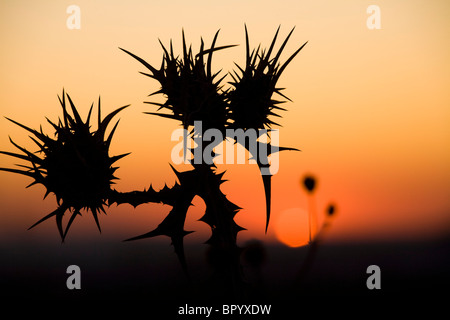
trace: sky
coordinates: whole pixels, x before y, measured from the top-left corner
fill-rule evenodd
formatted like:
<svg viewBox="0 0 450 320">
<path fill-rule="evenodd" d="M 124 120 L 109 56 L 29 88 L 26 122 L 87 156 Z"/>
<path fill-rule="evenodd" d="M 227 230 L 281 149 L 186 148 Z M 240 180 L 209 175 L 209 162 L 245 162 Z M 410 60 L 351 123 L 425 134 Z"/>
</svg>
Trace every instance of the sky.
<svg viewBox="0 0 450 320">
<path fill-rule="evenodd" d="M 46 133 L 53 133 L 45 118 L 56 121 L 61 114 L 58 98 L 63 89 L 71 96 L 83 117 L 87 116 L 90 105 L 101 97 L 103 115 L 127 103 L 132 105 L 120 114 L 121 120 L 111 147 L 111 154 L 132 153 L 119 162 L 117 191 L 141 190 L 151 184 L 156 188 L 175 184 L 176 178 L 171 169 L 171 150 L 177 144 L 169 138 L 179 124 L 171 120 L 143 114 L 157 109 L 142 102 L 152 101 L 147 95 L 159 89 L 158 83 L 140 74 L 145 68 L 118 48 L 125 48 L 158 67 L 163 56 L 158 39 L 167 45 L 173 39 L 174 50 L 181 53 L 181 33 L 184 28 L 187 41 L 198 51 L 201 36 L 208 45 L 220 28 L 217 45 L 237 44 L 239 46 L 216 52 L 212 68 L 224 75 L 236 69 L 234 63 L 243 64 L 245 57 L 245 24 L 248 29 L 251 47 L 268 47 L 279 25 L 281 40 L 295 27 L 281 59 L 285 59 L 304 43 L 309 42 L 283 73 L 278 85 L 292 101 L 283 105 L 288 109 L 279 120 L 280 145 L 298 148 L 302 152 L 284 151 L 280 154 L 278 173 L 272 177 L 272 215 L 268 233 L 264 234 L 265 218 L 264 190 L 257 166 L 250 164 L 218 165 L 218 171 L 227 170 L 222 190 L 230 200 L 243 208 L 236 217 L 237 223 L 247 229 L 239 234 L 239 242 L 253 238 L 299 245 L 307 240 L 308 211 L 313 204 L 318 216 L 319 226 L 324 220 L 325 208 L 332 202 L 338 209 L 325 236 L 328 241 L 349 241 L 420 239 L 446 234 L 450 231 L 450 101 L 449 88 L 450 82 L 449 5 L 447 1 L 380 1 L 233 1 L 222 2 L 200 1 L 22 1 L 0 2 L 0 36 L 2 47 L 0 58 L 0 150 L 15 151 L 8 138 L 33 150 L 33 145 L 26 132 L 3 118 L 8 117 L 34 128 L 41 126 Z M 30 231 L 26 229 L 57 206 L 54 197 L 43 198 L 45 191 L 42 185 L 24 189 L 31 182 L 28 178 L 0 171 L 0 237 L 25 238 L 29 236 L 58 240 L 59 235 L 53 221 L 48 221 Z M 133 209 L 130 205 L 112 206 L 100 218 L 103 233 L 99 235 L 93 219 L 88 213 L 76 220 L 66 241 L 105 237 L 120 240 L 150 231 L 158 225 L 170 210 L 168 206 L 150 204 Z M 198 231 L 186 237 L 186 241 L 206 241 L 210 233 L 206 224 L 198 221 L 204 209 L 202 200 L 196 198 L 188 214 L 186 229 Z M 377 5 L 380 10 L 381 29 L 368 29 L 367 22 L 371 15 L 367 10 L 370 5 Z M 317 189 L 312 200 L 299 183 L 309 173 L 317 178 Z M 66 9 L 75 3 L 80 9 L 80 29 L 68 29 L 67 22 L 71 15 Z M 13 167 L 16 160 L 0 154 L 0 167 Z"/>
</svg>

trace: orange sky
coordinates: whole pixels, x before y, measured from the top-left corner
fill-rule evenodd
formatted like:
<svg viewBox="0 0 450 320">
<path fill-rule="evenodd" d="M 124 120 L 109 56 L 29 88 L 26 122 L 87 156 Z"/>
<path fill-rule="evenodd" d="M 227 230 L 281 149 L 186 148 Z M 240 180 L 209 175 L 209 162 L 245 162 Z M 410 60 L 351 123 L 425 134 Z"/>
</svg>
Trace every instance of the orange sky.
<svg viewBox="0 0 450 320">
<path fill-rule="evenodd" d="M 298 182 L 308 172 L 318 177 L 316 203 L 320 215 L 331 200 L 340 208 L 327 239 L 357 239 L 413 238 L 449 231 L 450 221 L 450 148 L 450 97 L 448 93 L 450 81 L 449 6 L 448 1 L 284 1 L 232 1 L 222 2 L 200 1 L 75 1 L 81 10 L 81 30 L 68 30 L 66 8 L 73 2 L 61 1 L 1 1 L 0 6 L 0 38 L 2 42 L 0 57 L 0 114 L 38 129 L 40 124 L 51 134 L 44 117 L 54 120 L 61 115 L 57 96 L 65 88 L 85 117 L 91 104 L 101 94 L 104 114 L 122 105 L 133 105 L 121 113 L 121 120 L 112 147 L 112 154 L 133 152 L 120 162 L 118 190 L 127 191 L 147 187 L 151 182 L 157 187 L 175 183 L 170 167 L 170 152 L 176 143 L 169 140 L 171 132 L 179 126 L 177 122 L 141 114 L 154 109 L 144 103 L 148 94 L 158 89 L 157 83 L 139 74 L 145 68 L 117 48 L 122 47 L 159 66 L 162 54 L 157 38 L 166 43 L 173 38 L 175 50 L 181 51 L 181 28 L 185 29 L 187 40 L 198 49 L 200 35 L 209 44 L 215 32 L 221 28 L 217 45 L 240 44 L 236 47 L 217 52 L 213 66 L 214 70 L 232 71 L 234 61 L 242 65 L 245 53 L 244 22 L 248 27 L 251 45 L 268 46 L 277 27 L 281 24 L 280 39 L 296 26 L 283 58 L 307 41 L 307 45 L 287 68 L 279 84 L 294 102 L 283 105 L 289 109 L 281 120 L 280 140 L 282 145 L 300 148 L 303 152 L 285 152 L 280 155 L 280 170 L 272 179 L 272 219 L 268 234 L 264 235 L 264 195 L 260 176 L 256 165 L 225 165 L 218 168 L 228 170 L 223 190 L 233 202 L 244 208 L 237 216 L 236 221 L 249 230 L 240 234 L 240 241 L 250 238 L 273 239 L 287 212 L 297 211 L 300 215 L 307 210 L 307 198 Z M 42 201 L 43 187 L 23 188 L 30 182 L 27 178 L 0 171 L 1 234 L 15 234 L 20 238 L 28 227 L 56 206 L 53 197 Z M 101 216 L 103 235 L 121 239 L 149 231 L 161 221 L 169 207 L 150 205 L 133 210 L 129 205 L 109 208 L 107 217 Z M 8 136 L 24 146 L 33 147 L 26 133 L 3 118 L 0 122 L 0 150 L 12 151 Z M 201 231 L 186 238 L 207 240 L 208 227 L 195 219 L 201 218 L 203 205 L 199 199 L 188 215 L 188 229 Z M 98 236 L 93 219 L 86 214 L 75 222 L 68 239 L 87 235 Z M 376 3 L 381 9 L 381 30 L 370 30 L 366 27 L 367 7 Z M 48 222 L 28 232 L 58 238 L 54 222 Z M 0 155 L 0 166 L 12 167 L 16 161 Z"/>
</svg>

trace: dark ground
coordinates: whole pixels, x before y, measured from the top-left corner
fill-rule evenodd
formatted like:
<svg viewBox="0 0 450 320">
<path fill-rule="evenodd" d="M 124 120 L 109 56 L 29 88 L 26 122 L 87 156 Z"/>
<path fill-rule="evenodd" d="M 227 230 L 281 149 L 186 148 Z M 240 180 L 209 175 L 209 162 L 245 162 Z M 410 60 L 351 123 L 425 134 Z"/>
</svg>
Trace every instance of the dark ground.
<svg viewBox="0 0 450 320">
<path fill-rule="evenodd" d="M 44 305 L 58 301 L 98 301 L 120 302 L 131 301 L 151 309 L 172 314 L 187 303 L 194 305 L 221 305 L 225 303 L 265 303 L 274 305 L 273 313 L 282 310 L 301 313 L 304 308 L 308 308 L 310 302 L 326 306 L 338 301 L 342 305 L 354 308 L 358 302 L 379 307 L 386 303 L 408 301 L 409 307 L 418 307 L 414 304 L 439 304 L 437 298 L 448 300 L 450 284 L 450 238 L 445 238 L 421 242 L 352 243 L 326 244 L 319 246 L 311 267 L 300 286 L 295 285 L 295 276 L 305 260 L 307 248 L 289 248 L 279 245 L 265 245 L 266 260 L 260 271 L 262 281 L 257 281 L 258 272 L 246 268 L 254 288 L 246 299 L 226 299 L 217 295 L 220 289 L 204 289 L 210 272 L 205 257 L 206 245 L 187 245 L 186 253 L 194 287 L 189 286 L 169 242 L 153 239 L 148 241 L 124 242 L 106 240 L 92 245 L 64 243 L 24 242 L 11 246 L 2 244 L 0 262 L 2 304 L 6 305 L 10 302 L 45 300 Z M 74 263 L 81 268 L 81 290 L 69 290 L 66 286 L 66 268 Z M 365 271 L 369 265 L 378 265 L 381 270 L 381 290 L 370 290 L 365 286 L 368 275 Z"/>
</svg>

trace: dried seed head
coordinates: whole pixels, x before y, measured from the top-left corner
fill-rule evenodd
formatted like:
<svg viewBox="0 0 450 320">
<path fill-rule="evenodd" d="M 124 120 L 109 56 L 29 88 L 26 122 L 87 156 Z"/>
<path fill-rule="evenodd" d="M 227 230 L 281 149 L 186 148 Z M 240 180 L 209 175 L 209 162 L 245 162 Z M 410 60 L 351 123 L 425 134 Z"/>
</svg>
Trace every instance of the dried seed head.
<svg viewBox="0 0 450 320">
<path fill-rule="evenodd" d="M 336 208 L 334 204 L 329 204 L 328 208 L 327 206 L 326 212 L 327 216 L 331 217 L 332 216 L 335 214 L 336 210 Z"/>
<path fill-rule="evenodd" d="M 312 176 L 307 175 L 303 180 L 303 184 L 307 191 L 311 193 L 313 192 L 316 186 L 316 179 Z"/>
</svg>

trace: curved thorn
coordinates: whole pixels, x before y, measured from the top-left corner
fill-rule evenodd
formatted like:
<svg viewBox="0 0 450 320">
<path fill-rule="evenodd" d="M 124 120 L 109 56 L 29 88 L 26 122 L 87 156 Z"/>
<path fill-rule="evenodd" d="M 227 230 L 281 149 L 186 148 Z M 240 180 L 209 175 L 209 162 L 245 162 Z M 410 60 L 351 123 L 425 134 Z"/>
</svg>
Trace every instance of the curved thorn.
<svg viewBox="0 0 450 320">
<path fill-rule="evenodd" d="M 146 67 L 155 75 L 158 73 L 158 70 L 156 69 L 144 60 L 141 58 L 128 51 L 124 49 L 119 47 L 119 49 L 123 51 L 131 56 L 137 60 Z"/>
</svg>

